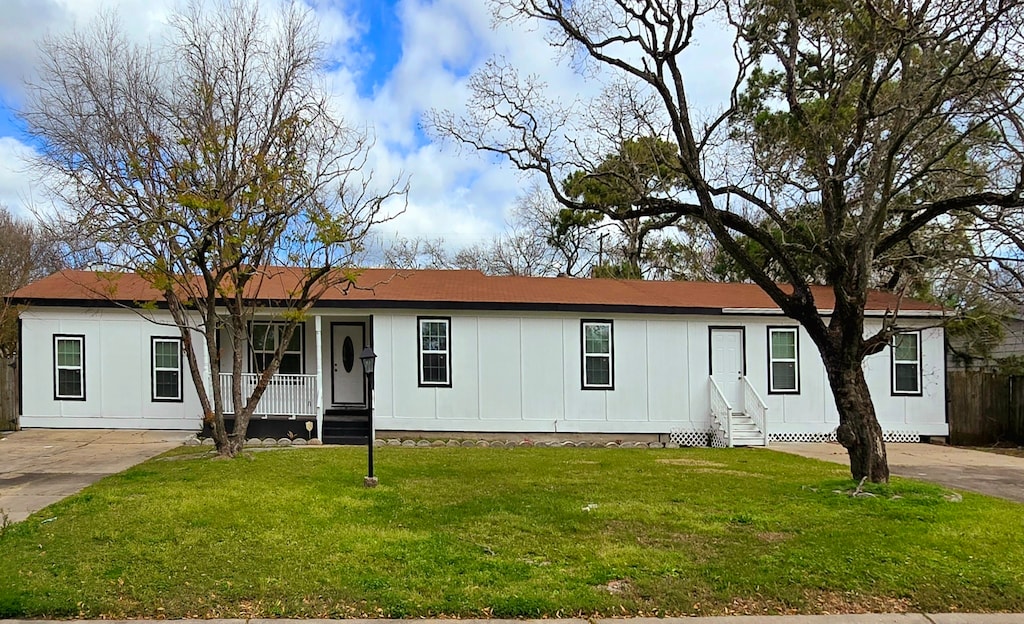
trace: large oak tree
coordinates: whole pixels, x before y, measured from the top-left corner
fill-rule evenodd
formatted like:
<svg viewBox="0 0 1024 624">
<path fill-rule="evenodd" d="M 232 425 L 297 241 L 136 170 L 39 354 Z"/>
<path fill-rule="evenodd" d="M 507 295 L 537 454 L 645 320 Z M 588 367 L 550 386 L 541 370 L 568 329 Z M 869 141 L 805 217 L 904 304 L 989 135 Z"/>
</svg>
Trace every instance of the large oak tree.
<svg viewBox="0 0 1024 624">
<path fill-rule="evenodd" d="M 839 413 L 838 440 L 848 449 L 853 477 L 886 482 L 889 474 L 882 434 L 862 368 L 864 357 L 885 348 L 900 329 L 897 310 L 890 310 L 877 330 L 865 327 L 865 305 L 870 288 L 886 287 L 901 293 L 916 233 L 954 228 L 965 219 L 1019 213 L 1024 188 L 1022 146 L 1022 3 L 1012 0 L 493 0 L 496 20 L 548 28 L 548 40 L 561 57 L 606 83 L 597 102 L 563 104 L 545 95 L 545 85 L 496 58 L 471 77 L 469 113 L 433 112 L 429 121 L 437 133 L 473 148 L 502 155 L 518 168 L 539 173 L 562 206 L 589 212 L 599 207 L 564 192 L 561 182 L 571 171 L 597 171 L 601 158 L 630 137 L 655 136 L 671 143 L 678 152 L 678 172 L 688 191 L 650 194 L 638 188 L 630 203 L 632 216 L 691 218 L 705 225 L 742 274 L 760 286 L 785 314 L 801 323 L 821 354 Z M 694 60 L 698 36 L 726 24 L 734 39 L 735 73 L 732 91 L 713 112 L 693 106 L 695 73 L 707 70 Z M 819 279 L 832 288 L 835 304 L 823 311 L 809 286 Z"/>
</svg>

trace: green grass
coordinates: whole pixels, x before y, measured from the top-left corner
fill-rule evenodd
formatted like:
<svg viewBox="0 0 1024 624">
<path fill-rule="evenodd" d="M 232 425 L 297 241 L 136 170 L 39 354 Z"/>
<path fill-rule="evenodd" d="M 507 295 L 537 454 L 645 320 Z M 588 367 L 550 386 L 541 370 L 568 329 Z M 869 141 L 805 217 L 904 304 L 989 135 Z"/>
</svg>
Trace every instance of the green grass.
<svg viewBox="0 0 1024 624">
<path fill-rule="evenodd" d="M 379 489 L 364 490 L 365 451 L 354 449 L 299 449 L 259 452 L 231 461 L 210 461 L 180 450 L 109 478 L 8 528 L 0 538 L 0 617 L 424 616 L 429 615 L 502 616 L 804 612 L 879 610 L 1024 610 L 1024 544 L 1021 506 L 967 492 L 960 503 L 944 500 L 945 489 L 906 480 L 871 489 L 877 497 L 854 498 L 834 491 L 853 489 L 843 467 L 761 450 L 676 450 L 397 448 L 377 449 Z"/>
</svg>

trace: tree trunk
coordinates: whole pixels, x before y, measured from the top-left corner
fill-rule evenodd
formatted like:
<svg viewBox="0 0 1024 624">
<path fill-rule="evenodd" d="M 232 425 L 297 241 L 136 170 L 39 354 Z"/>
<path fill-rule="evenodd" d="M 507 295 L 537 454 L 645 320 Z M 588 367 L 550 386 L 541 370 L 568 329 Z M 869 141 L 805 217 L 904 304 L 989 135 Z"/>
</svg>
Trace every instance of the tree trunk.
<svg viewBox="0 0 1024 624">
<path fill-rule="evenodd" d="M 243 354 L 247 352 L 249 341 L 246 321 L 241 303 L 237 300 L 232 302 L 234 307 L 229 306 L 229 311 L 232 341 L 232 380 L 231 389 L 234 421 L 231 434 L 224 432 L 223 439 L 217 441 L 218 452 L 222 455 L 232 457 L 241 451 L 246 438 L 249 416 L 245 409 L 248 397 L 244 397 L 242 392 Z"/>
<path fill-rule="evenodd" d="M 837 430 L 837 440 L 848 450 L 852 478 L 858 481 L 865 477 L 873 483 L 888 483 L 889 475 L 885 445 L 860 360 L 844 364 L 826 360 L 826 368 L 838 411 L 840 424 Z"/>
</svg>

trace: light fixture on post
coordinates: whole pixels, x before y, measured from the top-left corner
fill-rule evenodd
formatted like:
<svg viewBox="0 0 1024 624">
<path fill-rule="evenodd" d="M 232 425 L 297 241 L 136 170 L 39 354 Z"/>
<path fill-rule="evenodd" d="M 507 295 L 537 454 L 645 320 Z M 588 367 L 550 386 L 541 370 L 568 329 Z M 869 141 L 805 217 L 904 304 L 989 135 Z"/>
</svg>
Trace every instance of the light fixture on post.
<svg viewBox="0 0 1024 624">
<path fill-rule="evenodd" d="M 368 443 L 368 473 L 364 480 L 364 487 L 374 487 L 378 486 L 378 480 L 374 475 L 374 427 L 373 422 L 374 374 L 376 355 L 371 346 L 367 345 L 361 352 L 360 359 L 363 367 L 363 371 L 367 381 L 368 393 L 368 429 L 367 433 Z"/>
</svg>

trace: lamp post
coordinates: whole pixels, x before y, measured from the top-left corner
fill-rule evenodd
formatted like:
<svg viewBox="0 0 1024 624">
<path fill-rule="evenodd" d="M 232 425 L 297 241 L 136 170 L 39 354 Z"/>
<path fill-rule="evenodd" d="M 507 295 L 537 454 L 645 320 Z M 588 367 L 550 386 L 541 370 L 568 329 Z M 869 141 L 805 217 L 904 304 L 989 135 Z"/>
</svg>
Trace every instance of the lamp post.
<svg viewBox="0 0 1024 624">
<path fill-rule="evenodd" d="M 368 449 L 368 473 L 364 480 L 364 486 L 370 488 L 378 486 L 378 480 L 374 475 L 374 427 L 373 423 L 374 395 L 374 372 L 376 356 L 371 346 L 365 346 L 361 353 L 360 358 L 362 364 L 368 387 L 368 406 L 369 410 L 368 421 L 368 441 L 367 445 Z"/>
</svg>

